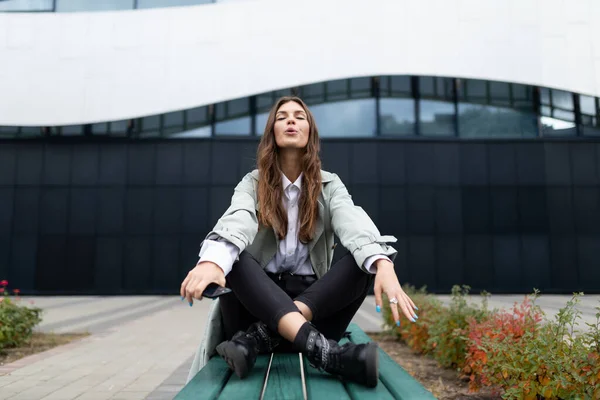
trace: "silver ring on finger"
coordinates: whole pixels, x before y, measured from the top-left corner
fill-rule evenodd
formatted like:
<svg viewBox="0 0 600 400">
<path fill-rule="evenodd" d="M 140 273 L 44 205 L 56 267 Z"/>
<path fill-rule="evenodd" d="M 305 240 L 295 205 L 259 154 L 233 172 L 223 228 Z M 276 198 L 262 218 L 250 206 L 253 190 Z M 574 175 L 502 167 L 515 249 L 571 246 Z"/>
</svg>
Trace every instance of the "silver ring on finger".
<svg viewBox="0 0 600 400">
<path fill-rule="evenodd" d="M 389 303 L 394 304 L 398 304 L 398 301 L 396 297 L 392 297 L 391 299 L 390 297 Z"/>
</svg>

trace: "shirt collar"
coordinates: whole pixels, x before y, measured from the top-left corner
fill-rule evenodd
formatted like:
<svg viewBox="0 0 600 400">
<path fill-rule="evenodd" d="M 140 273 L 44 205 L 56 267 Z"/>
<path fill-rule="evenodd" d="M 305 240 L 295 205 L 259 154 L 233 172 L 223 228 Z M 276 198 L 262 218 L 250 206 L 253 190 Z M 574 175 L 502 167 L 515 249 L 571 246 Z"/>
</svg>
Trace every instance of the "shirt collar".
<svg viewBox="0 0 600 400">
<path fill-rule="evenodd" d="M 284 175 L 286 174 L 282 174 L 282 184 L 284 191 L 288 190 L 291 184 L 295 186 L 299 189 L 301 189 L 301 185 L 303 174 L 302 172 L 293 184 L 291 181 Z"/>
</svg>

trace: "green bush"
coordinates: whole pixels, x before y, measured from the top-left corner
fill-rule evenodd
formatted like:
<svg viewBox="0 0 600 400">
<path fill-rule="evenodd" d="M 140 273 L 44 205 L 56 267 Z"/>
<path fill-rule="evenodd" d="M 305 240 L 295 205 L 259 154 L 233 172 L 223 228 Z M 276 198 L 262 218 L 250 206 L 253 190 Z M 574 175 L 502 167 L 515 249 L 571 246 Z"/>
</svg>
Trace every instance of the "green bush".
<svg viewBox="0 0 600 400">
<path fill-rule="evenodd" d="M 481 307 L 476 307 L 467 303 L 467 297 L 470 287 L 465 285 L 461 286 L 455 285 L 452 289 L 452 295 L 450 306 L 436 318 L 429 331 L 428 345 L 432 348 L 432 355 L 438 362 L 442 366 L 462 369 L 465 363 L 465 359 L 467 347 L 469 322 L 473 320 L 479 322 L 489 317 L 490 313 L 487 309 L 487 293 L 483 293 L 483 302 Z"/>
<path fill-rule="evenodd" d="M 432 352 L 433 348 L 429 342 L 429 331 L 438 318 L 445 312 L 445 308 L 442 303 L 433 296 L 427 294 L 426 287 L 416 290 L 413 286 L 405 285 L 403 289 L 418 307 L 417 313 L 418 319 L 413 323 L 406 318 L 403 313 L 400 313 L 400 327 L 397 327 L 395 322 L 388 301 L 384 301 L 383 309 L 384 325 L 387 328 L 416 352 L 419 353 L 428 354 Z"/>
<path fill-rule="evenodd" d="M 27 307 L 19 304 L 20 302 L 18 289 L 13 290 L 14 297 L 9 295 L 7 288 L 8 282 L 4 280 L 0 282 L 0 351 L 6 348 L 17 347 L 25 343 L 31 337 L 34 327 L 41 322 L 41 308 Z"/>
</svg>

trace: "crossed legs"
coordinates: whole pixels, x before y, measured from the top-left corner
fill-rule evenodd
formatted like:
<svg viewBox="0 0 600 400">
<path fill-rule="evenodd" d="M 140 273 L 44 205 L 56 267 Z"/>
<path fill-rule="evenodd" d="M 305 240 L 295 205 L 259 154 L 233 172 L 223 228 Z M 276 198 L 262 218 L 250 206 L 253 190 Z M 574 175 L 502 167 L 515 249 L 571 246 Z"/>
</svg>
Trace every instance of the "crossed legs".
<svg viewBox="0 0 600 400">
<path fill-rule="evenodd" d="M 349 343 L 342 345 L 338 343 L 356 312 L 363 302 L 372 281 L 372 276 L 365 273 L 357 267 L 352 256 L 348 253 L 320 279 L 315 281 L 309 277 L 295 277 L 289 280 L 290 287 L 286 286 L 287 282 L 276 281 L 263 270 L 257 261 L 247 253 L 242 253 L 227 278 L 227 283 L 234 293 L 222 297 L 221 308 L 226 334 L 229 339 L 217 346 L 217 351 L 241 379 L 250 374 L 258 354 L 281 350 L 280 335 L 287 340 L 287 344 L 293 344 L 293 349 L 304 353 L 310 364 L 332 374 L 372 387 L 376 386 L 378 381 L 378 352 L 376 343 L 358 344 Z M 248 326 L 248 321 L 259 319 Z M 307 322 L 312 319 L 312 324 Z"/>
<path fill-rule="evenodd" d="M 231 338 L 237 331 L 244 330 L 253 322 L 261 320 L 273 331 L 277 332 L 292 343 L 299 329 L 305 322 L 310 321 L 327 337 L 336 340 L 340 339 L 368 293 L 373 277 L 359 269 L 350 253 L 344 256 L 321 278 L 300 293 L 287 293 L 268 275 L 254 258 L 248 252 L 242 252 L 237 263 L 227 277 L 227 284 L 234 293 L 221 297 L 221 306 L 226 338 Z"/>
</svg>

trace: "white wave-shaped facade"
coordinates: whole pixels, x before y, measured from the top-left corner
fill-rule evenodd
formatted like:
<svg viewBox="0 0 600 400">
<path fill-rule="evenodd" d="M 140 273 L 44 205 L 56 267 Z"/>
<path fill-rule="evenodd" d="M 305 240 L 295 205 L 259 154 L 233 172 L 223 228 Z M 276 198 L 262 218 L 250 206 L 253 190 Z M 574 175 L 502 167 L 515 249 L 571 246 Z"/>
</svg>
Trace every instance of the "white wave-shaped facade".
<svg viewBox="0 0 600 400">
<path fill-rule="evenodd" d="M 528 84 L 600 97 L 600 23 L 600 2 L 588 0 L 574 2 L 521 0 L 422 0 L 418 1 L 382 0 L 357 1 L 309 0 L 301 2 L 274 0 L 250 0 L 196 6 L 126 11 L 66 13 L 0 13 L 0 125 L 21 126 L 68 125 L 120 120 L 186 109 L 284 88 L 343 78 L 382 75 L 411 75 L 459 77 Z"/>
</svg>

